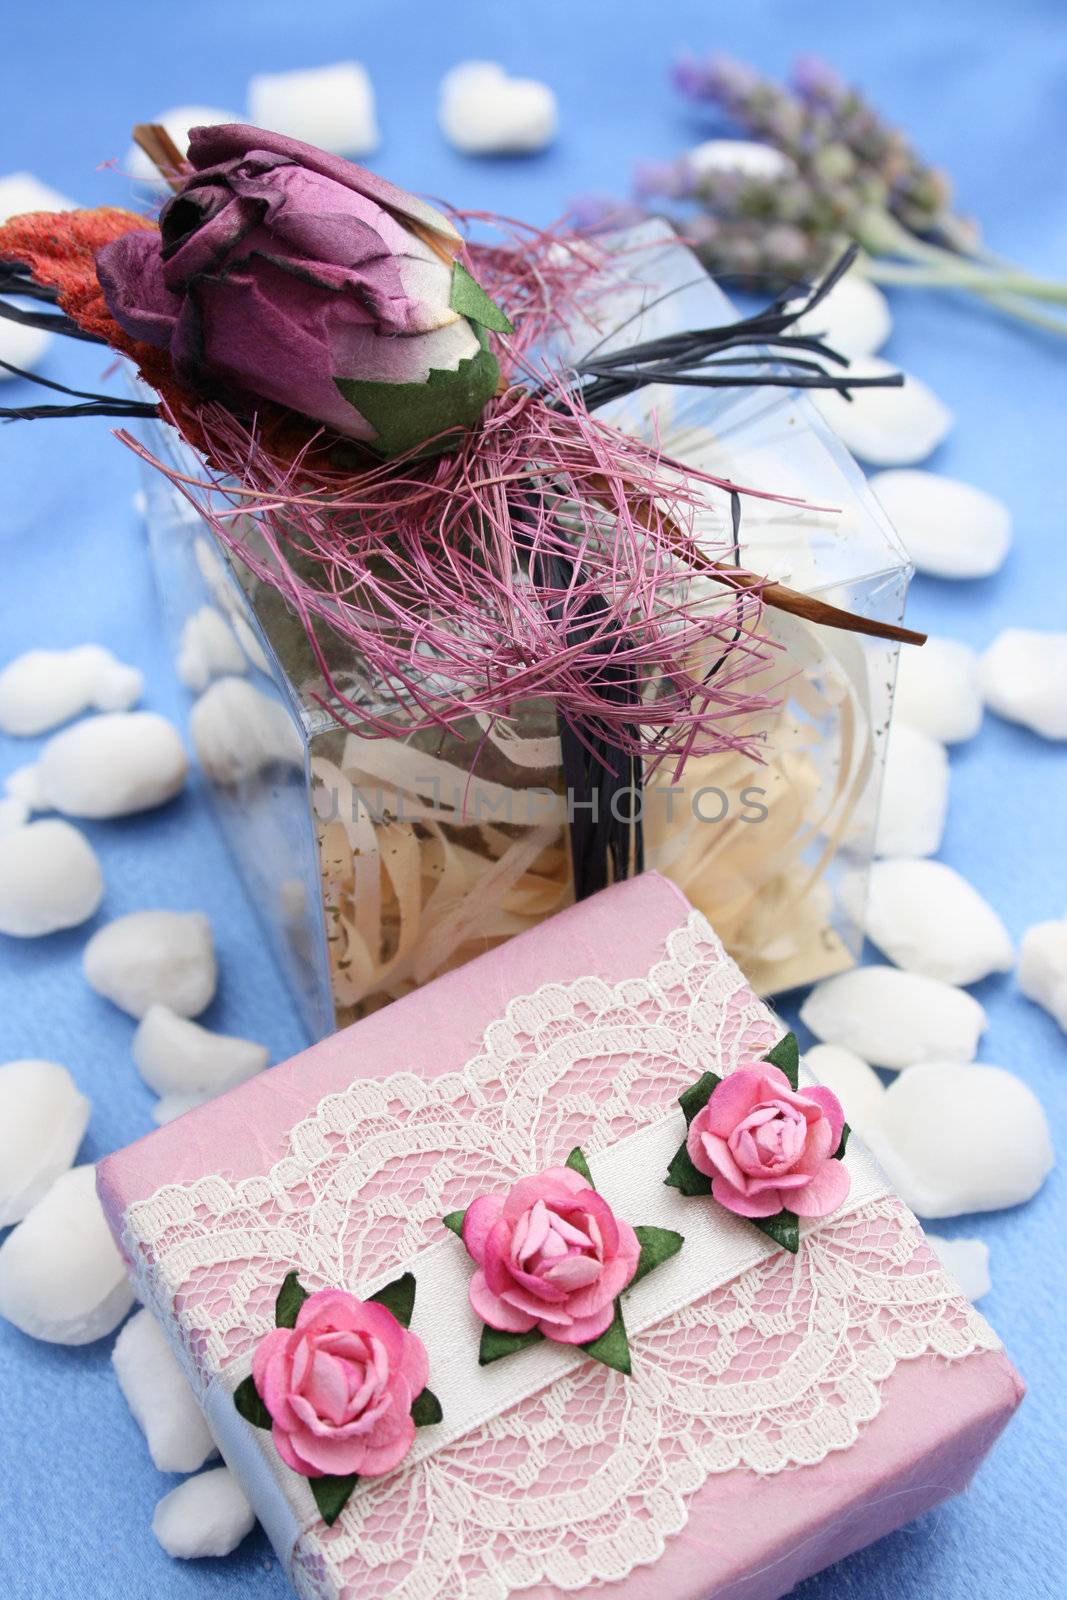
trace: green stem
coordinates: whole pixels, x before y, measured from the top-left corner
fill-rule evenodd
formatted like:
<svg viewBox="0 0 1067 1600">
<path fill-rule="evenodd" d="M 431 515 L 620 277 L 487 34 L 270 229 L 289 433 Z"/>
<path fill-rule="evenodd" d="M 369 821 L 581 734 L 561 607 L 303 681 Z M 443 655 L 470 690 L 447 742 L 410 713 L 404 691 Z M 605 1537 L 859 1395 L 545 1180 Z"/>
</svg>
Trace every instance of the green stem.
<svg viewBox="0 0 1067 1600">
<path fill-rule="evenodd" d="M 962 256 L 954 251 L 930 244 L 917 238 L 885 212 L 873 210 L 863 214 L 857 232 L 866 250 L 880 257 L 896 256 L 942 275 L 940 281 L 962 287 L 970 287 L 979 292 L 1005 292 L 1067 305 L 1067 284 L 1040 278 L 1014 267 L 1002 268 L 981 264 L 972 256 Z M 933 279 L 899 279 L 903 282 L 933 282 Z"/>
</svg>

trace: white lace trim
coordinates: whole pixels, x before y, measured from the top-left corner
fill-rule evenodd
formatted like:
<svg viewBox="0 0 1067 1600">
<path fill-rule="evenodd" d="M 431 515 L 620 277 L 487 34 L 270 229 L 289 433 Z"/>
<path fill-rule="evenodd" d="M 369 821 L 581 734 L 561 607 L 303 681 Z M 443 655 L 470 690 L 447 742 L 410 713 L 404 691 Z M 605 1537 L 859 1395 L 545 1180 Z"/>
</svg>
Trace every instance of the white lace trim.
<svg viewBox="0 0 1067 1600">
<path fill-rule="evenodd" d="M 940 1268 L 911 1216 L 896 1199 L 882 1199 L 821 1227 L 805 1239 L 797 1259 L 780 1252 L 634 1338 L 635 1376 L 628 1379 L 589 1362 L 414 1465 L 359 1489 L 332 1530 L 320 1525 L 299 1539 L 292 1562 L 295 1586 L 304 1597 L 423 1600 L 494 1600 L 543 1583 L 570 1590 L 620 1578 L 661 1556 L 665 1540 L 685 1526 L 690 1501 L 711 1475 L 743 1467 L 763 1475 L 814 1463 L 851 1444 L 880 1407 L 880 1388 L 898 1361 L 933 1352 L 953 1360 L 1000 1344 Z M 294 1266 L 307 1286 L 368 1286 L 439 1236 L 439 1218 L 479 1192 L 559 1160 L 577 1143 L 593 1153 L 662 1118 L 663 1108 L 704 1069 L 728 1070 L 741 1056 L 763 1053 L 780 1030 L 725 955 L 706 921 L 694 912 L 647 976 L 613 985 L 588 977 L 516 998 L 486 1031 L 482 1052 L 460 1072 L 426 1080 L 411 1074 L 353 1082 L 292 1129 L 286 1154 L 267 1173 L 235 1182 L 216 1176 L 165 1187 L 127 1212 L 125 1241 L 144 1299 L 161 1318 L 198 1392 L 250 1350 L 271 1325 L 276 1286 Z M 271 1445 L 249 1430 L 250 1450 Z"/>
</svg>

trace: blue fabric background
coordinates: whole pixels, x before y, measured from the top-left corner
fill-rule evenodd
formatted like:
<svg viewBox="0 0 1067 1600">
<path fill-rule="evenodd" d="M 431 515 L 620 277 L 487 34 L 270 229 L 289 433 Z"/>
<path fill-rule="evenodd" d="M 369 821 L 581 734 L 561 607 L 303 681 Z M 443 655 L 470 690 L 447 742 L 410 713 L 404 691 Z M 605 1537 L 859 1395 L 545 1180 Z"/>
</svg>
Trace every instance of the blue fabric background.
<svg viewBox="0 0 1067 1600">
<path fill-rule="evenodd" d="M 954 174 L 962 207 L 982 218 L 991 245 L 1051 274 L 1067 271 L 1067 17 L 1061 0 L 893 0 L 882 5 L 828 0 L 528 0 L 343 0 L 146 3 L 26 0 L 7 14 L 0 43 L 0 174 L 24 167 L 84 203 L 124 203 L 127 185 L 106 163 L 123 160 L 131 124 L 179 101 L 241 109 L 248 74 L 351 57 L 367 62 L 377 87 L 384 141 L 377 164 L 399 182 L 470 205 L 547 222 L 577 192 L 625 192 L 634 159 L 670 156 L 702 133 L 666 83 L 676 49 L 723 47 L 779 72 L 800 49 L 825 53 Z M 43 1600 L 64 1595 L 275 1600 L 287 1591 L 276 1560 L 258 1532 L 228 1561 L 171 1562 L 149 1530 L 154 1502 L 174 1483 L 157 1475 L 110 1372 L 110 1340 L 76 1351 L 36 1343 L 0 1324 L 0 1574 L 6 1594 Z M 804 1600 L 1036 1600 L 1061 1594 L 1065 1480 L 1063 1176 L 1057 1172 L 1029 1207 L 941 1226 L 989 1241 L 995 1287 L 983 1305 L 1032 1387 L 1027 1403 L 968 1495 L 802 1586 Z M 1004 496 L 1015 510 L 1017 545 L 1001 575 L 976 583 L 915 582 L 909 620 L 982 647 L 1002 625 L 1063 627 L 1067 348 L 931 292 L 895 296 L 891 357 L 922 375 L 957 413 L 957 427 L 932 464 Z M 71 421 L 0 429 L 0 661 L 28 647 L 100 640 L 147 671 L 146 705 L 177 710 L 140 529 L 131 506 L 135 465 L 99 421 Z M 159 815 L 87 829 L 107 871 L 106 918 L 146 905 L 205 909 L 216 927 L 223 979 L 207 1023 L 265 1040 L 278 1061 L 302 1043 L 296 1018 L 196 788 Z M 981 736 L 952 755 L 952 807 L 943 853 L 993 901 L 1014 933 L 1067 907 L 1064 750 L 991 718 Z M 66 1062 L 94 1105 L 82 1159 L 92 1160 L 148 1130 L 150 1097 L 131 1067 L 131 1022 L 89 992 L 78 970 L 86 929 L 41 943 L 0 943 L 0 1059 L 38 1054 Z M 552 82 L 561 100 L 561 136 L 552 151 L 534 158 L 475 161 L 449 151 L 435 127 L 436 83 L 449 64 L 482 55 Z M 1010 975 L 978 986 L 991 1020 L 981 1054 L 1024 1075 L 1062 1131 L 1067 1098 L 1064 1038 L 1047 1016 L 1018 996 Z M 100 379 L 99 351 L 55 349 L 45 373 L 74 383 Z M 0 775 L 32 756 L 33 743 L 0 740 Z"/>
</svg>

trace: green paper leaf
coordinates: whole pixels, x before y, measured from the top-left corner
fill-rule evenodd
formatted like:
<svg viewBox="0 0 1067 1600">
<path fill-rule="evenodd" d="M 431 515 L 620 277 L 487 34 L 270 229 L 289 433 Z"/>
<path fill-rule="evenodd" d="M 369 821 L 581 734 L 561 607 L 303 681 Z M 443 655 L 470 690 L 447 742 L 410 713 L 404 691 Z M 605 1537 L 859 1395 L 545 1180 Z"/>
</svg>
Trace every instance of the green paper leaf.
<svg viewBox="0 0 1067 1600">
<path fill-rule="evenodd" d="M 510 334 L 514 332 L 514 327 L 502 309 L 496 305 L 477 281 L 457 258 L 454 263 L 450 297 L 450 307 L 470 320 L 498 333 Z"/>
<path fill-rule="evenodd" d="M 795 1214 L 784 1209 L 774 1215 L 766 1218 L 745 1219 L 750 1221 L 783 1248 L 795 1255 L 799 1248 L 799 1220 Z"/>
<path fill-rule="evenodd" d="M 850 1127 L 846 1122 L 843 1126 L 839 1144 L 834 1154 L 835 1158 L 839 1160 L 844 1158 L 851 1131 Z"/>
<path fill-rule="evenodd" d="M 455 371 L 432 369 L 425 382 L 393 383 L 335 377 L 334 382 L 344 398 L 362 414 L 376 431 L 375 448 L 386 458 L 404 454 L 420 445 L 426 445 L 423 455 L 440 454 L 456 447 L 458 431 L 473 427 L 497 389 L 500 369 L 480 330 L 476 330 L 482 347 L 476 355 L 460 361 Z M 440 440 L 434 437 L 450 429 Z"/>
<path fill-rule="evenodd" d="M 615 1303 L 615 1314 L 612 1322 L 606 1331 L 597 1338 L 579 1347 L 592 1358 L 626 1375 L 631 1375 L 630 1349 L 620 1303 L 618 1298 Z"/>
<path fill-rule="evenodd" d="M 685 1196 L 710 1195 L 712 1188 L 711 1179 L 696 1168 L 688 1153 L 687 1144 L 683 1142 L 670 1163 L 664 1185 L 676 1188 Z"/>
<path fill-rule="evenodd" d="M 435 1394 L 428 1388 L 424 1388 L 416 1398 L 412 1405 L 410 1414 L 417 1428 L 440 1423 L 443 1419 L 443 1412 L 439 1401 Z"/>
<path fill-rule="evenodd" d="M 680 1251 L 684 1242 L 684 1236 L 672 1230 L 642 1225 L 634 1229 L 641 1247 L 636 1273 L 627 1287 L 631 1287 L 650 1272 Z"/>
<path fill-rule="evenodd" d="M 249 1375 L 237 1388 L 234 1393 L 234 1403 L 237 1410 L 244 1419 L 256 1427 L 268 1430 L 272 1428 L 272 1418 L 256 1388 L 253 1377 Z"/>
<path fill-rule="evenodd" d="M 707 1104 L 713 1092 L 722 1080 L 719 1076 L 709 1071 L 703 1074 L 700 1079 L 680 1096 L 678 1102 L 684 1113 L 687 1126 L 691 1125 L 695 1117 Z"/>
<path fill-rule="evenodd" d="M 779 1068 L 785 1075 L 794 1091 L 798 1090 L 799 1078 L 799 1048 L 795 1033 L 789 1032 L 761 1059 Z"/>
<path fill-rule="evenodd" d="M 487 1325 L 483 1325 L 479 1350 L 479 1365 L 484 1366 L 542 1340 L 543 1336 L 539 1329 L 535 1328 L 525 1333 L 513 1333 L 491 1328 Z"/>
<path fill-rule="evenodd" d="M 307 1480 L 320 1514 L 327 1526 L 332 1526 L 337 1519 L 358 1481 L 358 1474 L 352 1474 L 345 1476 L 327 1475 Z"/>
<path fill-rule="evenodd" d="M 441 1219 L 445 1227 L 449 1229 L 462 1239 L 466 1209 L 454 1211 Z"/>
<path fill-rule="evenodd" d="M 590 1188 L 596 1189 L 587 1161 L 580 1147 L 575 1147 L 570 1153 L 564 1165 L 575 1171 L 584 1178 Z"/>
<path fill-rule="evenodd" d="M 309 1295 L 300 1283 L 297 1272 L 293 1271 L 286 1275 L 277 1297 L 275 1305 L 275 1322 L 277 1327 L 294 1328 L 300 1308 Z"/>
<path fill-rule="evenodd" d="M 403 1327 L 409 1328 L 414 1306 L 416 1293 L 416 1280 L 413 1274 L 407 1273 L 373 1294 L 368 1298 L 386 1307 Z"/>
</svg>

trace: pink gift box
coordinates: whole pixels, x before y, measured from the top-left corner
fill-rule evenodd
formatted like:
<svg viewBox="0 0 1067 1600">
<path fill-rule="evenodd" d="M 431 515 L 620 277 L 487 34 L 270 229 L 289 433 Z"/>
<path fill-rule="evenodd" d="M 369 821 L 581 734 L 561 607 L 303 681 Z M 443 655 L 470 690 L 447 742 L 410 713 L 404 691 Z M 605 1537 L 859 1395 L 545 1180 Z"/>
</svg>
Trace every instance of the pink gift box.
<svg viewBox="0 0 1067 1600">
<path fill-rule="evenodd" d="M 681 1199 L 663 1186 L 659 1153 L 685 1132 L 675 1099 L 707 1068 L 721 1073 L 770 1047 L 784 1032 L 674 885 L 651 873 L 582 903 L 103 1161 L 99 1193 L 144 1299 L 160 1318 L 299 1594 L 365 1600 L 497 1600 L 606 1589 L 621 1600 L 768 1600 L 963 1488 L 1022 1397 L 1022 1385 L 991 1330 L 942 1271 L 915 1222 L 854 1138 L 847 1154 L 853 1189 L 841 1212 L 805 1228 L 796 1258 L 706 1198 Z M 272 1318 L 276 1288 L 293 1268 L 308 1289 L 339 1285 L 366 1295 L 411 1267 L 421 1285 L 412 1326 L 425 1340 L 445 1422 L 419 1431 L 416 1450 L 391 1476 L 361 1482 L 332 1529 L 319 1520 L 305 1481 L 281 1464 L 269 1436 L 238 1417 L 231 1398 Z M 466 1290 L 471 1264 L 439 1219 L 484 1191 L 563 1159 L 579 1143 L 616 1210 L 638 1223 L 685 1211 L 686 1248 L 626 1298 L 634 1377 L 543 1345 L 479 1370 Z"/>
</svg>

